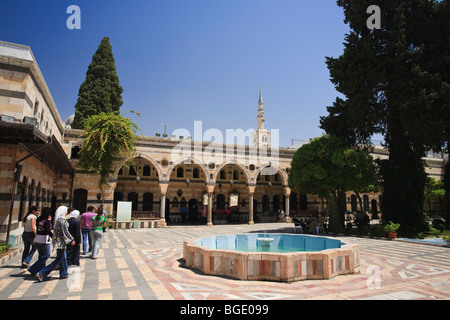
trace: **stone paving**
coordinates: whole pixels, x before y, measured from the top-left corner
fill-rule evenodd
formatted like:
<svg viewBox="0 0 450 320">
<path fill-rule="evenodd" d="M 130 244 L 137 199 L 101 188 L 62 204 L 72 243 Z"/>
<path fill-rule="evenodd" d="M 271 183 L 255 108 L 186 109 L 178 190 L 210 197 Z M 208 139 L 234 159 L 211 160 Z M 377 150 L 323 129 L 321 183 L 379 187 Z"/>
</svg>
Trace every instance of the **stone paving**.
<svg viewBox="0 0 450 320">
<path fill-rule="evenodd" d="M 99 300 L 243 300 L 298 300 L 302 299 L 321 300 L 450 300 L 450 248 L 413 243 L 354 237 L 335 237 L 346 242 L 360 243 L 361 252 L 361 266 L 356 274 L 340 276 L 329 280 L 309 280 L 290 283 L 282 283 L 262 281 L 244 281 L 215 276 L 207 276 L 183 266 L 183 241 L 211 235 L 257 232 L 269 232 L 294 233 L 293 224 L 273 223 L 272 224 L 203 226 L 183 227 L 170 227 L 162 229 L 123 229 L 109 230 L 105 233 L 98 260 L 93 260 L 82 256 L 80 267 L 70 268 L 68 279 L 60 280 L 58 271 L 53 271 L 47 281 L 40 282 L 25 270 L 20 268 L 20 254 L 0 266 L 0 299 Z M 32 263 L 38 258 L 36 253 Z"/>
</svg>

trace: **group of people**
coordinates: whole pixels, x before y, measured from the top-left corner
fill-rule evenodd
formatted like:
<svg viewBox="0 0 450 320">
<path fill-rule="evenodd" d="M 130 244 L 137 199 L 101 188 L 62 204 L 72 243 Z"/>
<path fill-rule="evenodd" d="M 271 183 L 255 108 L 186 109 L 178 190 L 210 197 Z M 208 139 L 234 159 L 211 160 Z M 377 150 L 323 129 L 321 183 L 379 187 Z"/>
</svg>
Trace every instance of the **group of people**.
<svg viewBox="0 0 450 320">
<path fill-rule="evenodd" d="M 321 213 L 318 213 L 316 217 L 312 214 L 308 217 L 301 218 L 297 218 L 295 214 L 294 213 L 292 221 L 297 225 L 301 226 L 301 230 L 306 233 L 319 233 L 320 230 L 323 230 L 325 224 L 325 220 Z"/>
<path fill-rule="evenodd" d="M 60 206 L 56 211 L 52 219 L 52 209 L 46 206 L 39 215 L 40 209 L 34 205 L 23 219 L 24 230 L 22 235 L 24 247 L 22 258 L 22 267 L 26 268 L 33 275 L 37 277 L 38 281 L 44 281 L 53 269 L 59 269 L 60 279 L 68 278 L 68 267 L 73 265 L 80 266 L 81 244 L 83 244 L 83 255 L 91 254 L 91 259 L 97 259 L 100 246 L 106 226 L 106 213 L 102 204 L 98 209 L 94 206 L 89 206 L 86 212 L 80 215 L 80 211 L 64 206 Z M 56 259 L 51 263 L 46 265 L 47 260 L 50 258 L 52 242 L 53 242 L 53 247 L 56 251 Z M 38 252 L 38 259 L 35 263 L 31 265 L 31 261 L 36 251 Z"/>
</svg>

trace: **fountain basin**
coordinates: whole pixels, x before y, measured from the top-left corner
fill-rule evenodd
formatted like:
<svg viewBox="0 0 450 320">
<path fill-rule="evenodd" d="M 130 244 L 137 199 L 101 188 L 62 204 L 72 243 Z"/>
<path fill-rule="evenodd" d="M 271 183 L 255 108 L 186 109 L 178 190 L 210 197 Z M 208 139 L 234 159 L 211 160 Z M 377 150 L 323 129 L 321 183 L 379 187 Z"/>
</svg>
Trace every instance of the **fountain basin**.
<svg viewBox="0 0 450 320">
<path fill-rule="evenodd" d="M 359 264 L 359 244 L 344 243 L 339 240 L 324 237 L 284 234 L 270 234 L 271 241 L 258 241 L 258 238 L 267 239 L 263 234 L 249 234 L 239 235 L 233 235 L 209 237 L 184 242 L 183 255 L 187 267 L 201 271 L 205 274 L 225 276 L 243 280 L 266 280 L 288 282 L 311 279 L 329 279 L 338 275 L 354 273 Z"/>
</svg>

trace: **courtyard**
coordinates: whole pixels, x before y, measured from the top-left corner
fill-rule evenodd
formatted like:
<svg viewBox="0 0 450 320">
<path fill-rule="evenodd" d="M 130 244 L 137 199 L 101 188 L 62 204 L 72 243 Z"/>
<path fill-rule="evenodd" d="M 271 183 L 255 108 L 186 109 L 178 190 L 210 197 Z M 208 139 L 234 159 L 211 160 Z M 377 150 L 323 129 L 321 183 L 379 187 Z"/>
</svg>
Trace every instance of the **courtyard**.
<svg viewBox="0 0 450 320">
<path fill-rule="evenodd" d="M 147 229 L 111 229 L 106 232 L 98 260 L 93 260 L 83 256 L 79 268 L 71 268 L 69 278 L 60 281 L 58 271 L 51 272 L 49 280 L 40 283 L 24 269 L 20 269 L 20 253 L 0 266 L 0 299 L 27 300 L 209 300 L 223 301 L 250 300 L 256 301 L 265 300 L 448 300 L 450 296 L 450 248 L 402 241 L 340 236 L 334 237 L 345 242 L 359 243 L 361 265 L 355 274 L 338 276 L 329 280 L 309 280 L 290 283 L 283 283 L 264 281 L 242 281 L 224 277 L 203 275 L 197 271 L 185 268 L 183 262 L 183 241 L 206 236 L 259 232 L 278 233 L 294 233 L 293 223 L 263 223 L 253 225 L 188 226 Z M 22 248 L 19 244 L 17 252 Z"/>
</svg>

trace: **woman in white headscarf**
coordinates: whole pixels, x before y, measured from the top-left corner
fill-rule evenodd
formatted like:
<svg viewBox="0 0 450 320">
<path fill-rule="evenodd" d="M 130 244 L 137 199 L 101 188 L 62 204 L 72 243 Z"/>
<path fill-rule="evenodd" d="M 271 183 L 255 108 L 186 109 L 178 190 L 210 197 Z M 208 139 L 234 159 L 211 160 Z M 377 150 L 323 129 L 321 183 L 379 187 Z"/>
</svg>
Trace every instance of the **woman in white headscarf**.
<svg viewBox="0 0 450 320">
<path fill-rule="evenodd" d="M 72 236 L 68 230 L 68 224 L 66 219 L 67 211 L 67 207 L 61 206 L 55 211 L 55 219 L 53 231 L 53 235 L 54 245 L 57 250 L 57 254 L 55 260 L 36 274 L 37 277 L 40 282 L 45 280 L 45 279 L 55 267 L 59 265 L 59 269 L 60 279 L 64 279 L 68 277 L 66 247 L 69 244 L 74 245 L 75 243 Z"/>
<path fill-rule="evenodd" d="M 55 226 L 56 222 L 61 217 L 63 217 L 64 218 L 67 213 L 68 209 L 66 206 L 60 206 L 56 211 L 54 217 L 54 221 L 53 225 Z"/>
<path fill-rule="evenodd" d="M 67 221 L 68 223 L 68 229 L 74 240 L 76 244 L 72 245 L 71 244 L 67 245 L 67 262 L 68 266 L 74 265 L 79 266 L 80 264 L 79 258 L 80 258 L 81 233 L 80 224 L 78 218 L 80 212 L 71 208 L 68 209 L 69 217 Z"/>
</svg>

